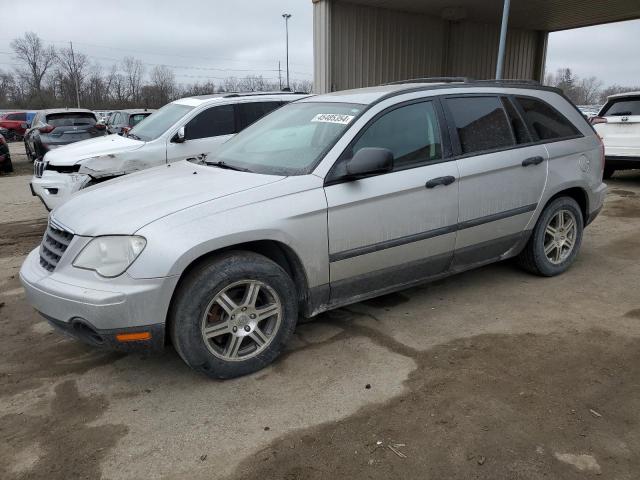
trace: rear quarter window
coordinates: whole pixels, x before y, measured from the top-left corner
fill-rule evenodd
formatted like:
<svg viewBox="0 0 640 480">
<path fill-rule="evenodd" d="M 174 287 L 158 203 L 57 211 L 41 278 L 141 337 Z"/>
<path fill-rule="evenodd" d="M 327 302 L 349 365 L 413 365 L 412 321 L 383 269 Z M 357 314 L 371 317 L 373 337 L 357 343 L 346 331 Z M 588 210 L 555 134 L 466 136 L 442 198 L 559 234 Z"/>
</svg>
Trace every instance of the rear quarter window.
<svg viewBox="0 0 640 480">
<path fill-rule="evenodd" d="M 557 140 L 567 138 L 571 138 L 580 135 L 579 131 L 569 120 L 556 110 L 545 102 L 537 99 L 526 97 L 517 97 L 516 101 L 520 108 L 532 134 L 536 137 L 535 140 Z"/>
</svg>

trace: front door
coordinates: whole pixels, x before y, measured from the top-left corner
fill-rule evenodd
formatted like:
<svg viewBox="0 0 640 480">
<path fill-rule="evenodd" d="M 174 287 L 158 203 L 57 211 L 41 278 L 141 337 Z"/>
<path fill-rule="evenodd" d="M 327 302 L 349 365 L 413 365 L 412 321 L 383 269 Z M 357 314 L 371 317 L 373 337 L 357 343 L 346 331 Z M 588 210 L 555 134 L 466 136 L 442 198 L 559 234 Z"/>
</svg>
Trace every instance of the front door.
<svg viewBox="0 0 640 480">
<path fill-rule="evenodd" d="M 235 108 L 233 104 L 224 105 L 211 107 L 199 113 L 185 125 L 185 140 L 181 143 L 176 143 L 170 139 L 167 144 L 167 163 L 196 157 L 202 154 L 208 155 L 215 151 L 218 147 L 236 133 L 236 125 Z"/>
<path fill-rule="evenodd" d="M 442 273 L 449 268 L 455 243 L 458 212 L 458 169 L 455 161 L 443 161 L 441 134 L 435 105 L 430 101 L 422 101 L 401 106 L 381 113 L 366 127 L 338 161 L 327 178 L 328 224 L 331 292 L 331 302 L 335 304 L 391 291 Z M 360 149 L 367 147 L 388 148 L 394 155 L 394 171 L 355 181 L 341 180 L 340 167 Z"/>
</svg>

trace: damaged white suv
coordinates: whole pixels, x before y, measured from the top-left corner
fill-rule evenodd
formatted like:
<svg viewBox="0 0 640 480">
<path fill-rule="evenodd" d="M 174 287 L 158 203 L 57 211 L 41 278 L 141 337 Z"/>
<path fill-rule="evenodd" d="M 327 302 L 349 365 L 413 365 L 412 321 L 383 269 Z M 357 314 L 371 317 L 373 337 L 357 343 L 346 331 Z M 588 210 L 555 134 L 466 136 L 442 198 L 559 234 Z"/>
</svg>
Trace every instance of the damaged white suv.
<svg viewBox="0 0 640 480">
<path fill-rule="evenodd" d="M 266 114 L 286 103 L 303 98 L 305 94 L 277 92 L 273 93 L 231 93 L 184 98 L 168 104 L 130 130 L 127 137 L 112 135 L 79 142 L 48 152 L 42 160 L 34 162 L 34 175 L 31 182 L 32 195 L 39 197 L 47 209 L 51 210 L 69 199 L 71 195 L 79 190 L 103 181 L 155 166 L 209 154 L 232 136 Z"/>
</svg>

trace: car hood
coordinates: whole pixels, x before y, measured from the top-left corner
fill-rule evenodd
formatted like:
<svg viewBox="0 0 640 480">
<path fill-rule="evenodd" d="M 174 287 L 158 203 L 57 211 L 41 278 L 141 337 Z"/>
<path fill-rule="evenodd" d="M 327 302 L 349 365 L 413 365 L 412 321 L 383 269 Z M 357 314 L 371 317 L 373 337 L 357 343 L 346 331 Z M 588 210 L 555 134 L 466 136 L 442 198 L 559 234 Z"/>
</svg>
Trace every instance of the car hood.
<svg viewBox="0 0 640 480">
<path fill-rule="evenodd" d="M 181 161 L 165 166 L 157 167 L 121 177 L 78 192 L 66 202 L 54 210 L 51 215 L 55 222 L 81 236 L 92 236 L 116 234 L 132 234 L 144 226 L 163 217 L 198 204 L 219 199 L 278 181 L 286 177 L 250 173 L 198 165 L 185 161 Z"/>
<path fill-rule="evenodd" d="M 82 160 L 104 155 L 113 155 L 136 150 L 143 146 L 145 142 L 117 135 L 108 135 L 100 137 L 84 140 L 64 146 L 48 152 L 45 156 L 45 161 L 58 166 L 68 166 L 73 165 Z"/>
</svg>

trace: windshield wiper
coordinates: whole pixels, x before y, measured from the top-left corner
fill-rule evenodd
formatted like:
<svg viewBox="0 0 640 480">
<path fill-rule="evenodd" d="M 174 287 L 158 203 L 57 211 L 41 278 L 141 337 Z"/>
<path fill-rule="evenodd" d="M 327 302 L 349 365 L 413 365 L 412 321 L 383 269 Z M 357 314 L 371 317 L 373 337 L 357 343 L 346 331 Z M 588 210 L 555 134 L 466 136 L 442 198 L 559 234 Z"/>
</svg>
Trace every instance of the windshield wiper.
<svg viewBox="0 0 640 480">
<path fill-rule="evenodd" d="M 141 138 L 134 134 L 130 133 L 129 134 L 128 132 L 127 137 L 130 138 L 137 140 L 141 140 Z"/>
<path fill-rule="evenodd" d="M 631 116 L 633 112 L 629 111 L 624 111 L 626 112 L 619 112 L 611 114 L 610 116 Z"/>
<path fill-rule="evenodd" d="M 225 163 L 227 162 L 221 161 L 217 161 L 213 162 L 206 162 L 205 161 L 206 165 L 213 166 L 220 168 L 232 170 L 252 173 L 253 172 L 249 169 L 232 165 Z"/>
</svg>

